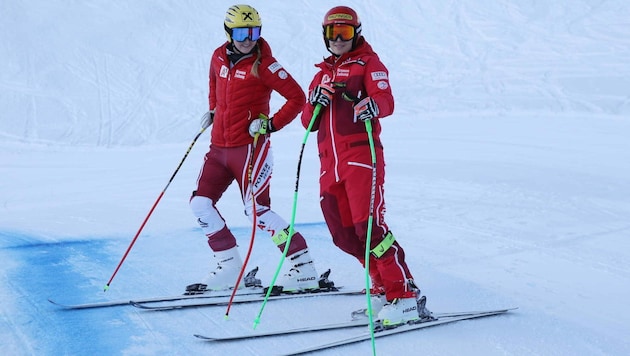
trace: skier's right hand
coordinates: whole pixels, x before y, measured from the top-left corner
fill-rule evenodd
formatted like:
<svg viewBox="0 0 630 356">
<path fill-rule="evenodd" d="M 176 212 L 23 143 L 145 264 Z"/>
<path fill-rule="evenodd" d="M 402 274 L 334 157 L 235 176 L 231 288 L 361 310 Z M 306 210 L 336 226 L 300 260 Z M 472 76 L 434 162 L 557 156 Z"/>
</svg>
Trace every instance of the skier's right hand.
<svg viewBox="0 0 630 356">
<path fill-rule="evenodd" d="M 210 110 L 203 115 L 201 119 L 201 126 L 203 129 L 207 129 L 210 125 L 212 125 L 214 119 L 214 115 L 215 111 L 214 110 Z"/>
<path fill-rule="evenodd" d="M 314 106 L 320 104 L 323 108 L 329 105 L 332 99 L 332 97 L 335 91 L 333 88 L 325 84 L 321 84 L 316 86 L 311 93 L 309 100 L 310 104 Z"/>
</svg>

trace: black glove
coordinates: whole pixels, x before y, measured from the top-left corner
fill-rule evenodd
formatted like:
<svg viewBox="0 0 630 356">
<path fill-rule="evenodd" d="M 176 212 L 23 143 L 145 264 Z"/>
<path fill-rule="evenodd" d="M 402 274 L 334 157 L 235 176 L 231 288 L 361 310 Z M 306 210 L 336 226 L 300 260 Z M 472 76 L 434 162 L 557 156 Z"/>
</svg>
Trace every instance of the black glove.
<svg viewBox="0 0 630 356">
<path fill-rule="evenodd" d="M 331 87 L 325 84 L 321 84 L 314 88 L 310 95 L 309 100 L 310 104 L 314 106 L 318 104 L 324 107 L 328 106 L 330 103 L 335 90 Z"/>
<path fill-rule="evenodd" d="M 201 119 L 201 126 L 203 129 L 207 129 L 210 125 L 212 125 L 214 119 L 214 115 L 215 111 L 214 110 L 210 110 L 203 115 Z"/>
<path fill-rule="evenodd" d="M 357 119 L 362 121 L 371 120 L 378 117 L 379 111 L 378 107 L 375 101 L 370 97 L 366 97 L 354 105 L 354 118 L 356 123 Z"/>
</svg>

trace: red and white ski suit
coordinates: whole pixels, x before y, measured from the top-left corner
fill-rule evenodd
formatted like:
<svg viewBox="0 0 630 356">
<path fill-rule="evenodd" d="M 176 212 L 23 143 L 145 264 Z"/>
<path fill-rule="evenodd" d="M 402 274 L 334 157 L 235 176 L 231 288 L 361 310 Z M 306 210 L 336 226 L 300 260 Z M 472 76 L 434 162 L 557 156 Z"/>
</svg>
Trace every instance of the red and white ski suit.
<svg viewBox="0 0 630 356">
<path fill-rule="evenodd" d="M 377 119 L 372 120 L 376 157 L 376 185 L 370 250 L 380 244 L 389 229 L 384 219 L 385 212 L 384 189 L 385 166 L 382 143 L 380 139 L 381 125 L 379 119 L 391 115 L 394 109 L 394 102 L 388 76 L 388 71 L 369 44 L 361 36 L 354 50 L 339 57 L 331 56 L 315 66 L 319 69 L 309 87 L 309 95 L 317 85 L 326 84 L 335 89 L 330 105 L 323 107 L 311 130 L 316 131 L 321 165 L 320 178 L 320 198 L 321 208 L 335 245 L 345 252 L 355 257 L 364 265 L 372 182 L 372 162 L 366 126 L 362 121 L 355 121 L 353 103 L 344 93 L 354 98 L 370 97 L 376 102 L 379 112 Z M 371 257 L 369 264 L 373 287 L 384 287 L 387 300 L 412 296 L 413 292 L 408 290 L 407 282 L 412 276 L 405 262 L 404 250 L 395 242 L 380 258 Z M 314 106 L 307 102 L 301 116 L 302 125 L 307 129 L 313 114 Z"/>
<path fill-rule="evenodd" d="M 305 98 L 304 92 L 296 81 L 275 59 L 268 44 L 263 38 L 259 38 L 257 44 L 259 52 L 255 50 L 249 55 L 242 57 L 232 65 L 227 54 L 228 41 L 215 50 L 210 61 L 209 82 L 209 109 L 215 111 L 211 134 L 210 150 L 206 155 L 190 204 L 194 214 L 208 239 L 208 243 L 214 252 L 223 251 L 236 246 L 236 239 L 227 227 L 223 218 L 216 209 L 216 204 L 232 182 L 236 179 L 244 204 L 246 214 L 251 220 L 253 216 L 252 191 L 248 177 L 249 164 L 252 163 L 252 174 L 253 190 L 256 201 L 257 226 L 273 235 L 278 231 L 286 228 L 290 225 L 270 208 L 270 183 L 273 166 L 273 160 L 269 135 L 260 136 L 252 156 L 253 139 L 248 130 L 251 121 L 257 119 L 261 113 L 272 118 L 273 128 L 278 131 L 295 119 L 302 109 Z M 269 103 L 272 91 L 276 91 L 288 101 L 271 117 Z M 287 256 L 306 248 L 306 243 L 301 233 L 295 233 L 291 240 L 291 244 Z M 259 62 L 256 75 L 251 71 L 256 61 Z M 285 243 L 278 246 L 283 251 Z"/>
</svg>

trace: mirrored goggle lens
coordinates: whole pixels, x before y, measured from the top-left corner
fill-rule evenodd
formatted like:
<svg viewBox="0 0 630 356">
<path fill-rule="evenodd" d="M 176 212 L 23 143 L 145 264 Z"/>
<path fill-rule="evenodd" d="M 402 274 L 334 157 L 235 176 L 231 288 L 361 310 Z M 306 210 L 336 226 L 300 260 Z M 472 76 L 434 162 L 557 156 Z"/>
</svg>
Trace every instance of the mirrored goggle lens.
<svg viewBox="0 0 630 356">
<path fill-rule="evenodd" d="M 353 26 L 344 24 L 332 24 L 326 26 L 324 33 L 326 39 L 331 40 L 336 40 L 339 38 L 344 41 L 347 41 L 353 39 L 355 35 L 355 29 Z"/>
<path fill-rule="evenodd" d="M 242 28 L 232 28 L 232 38 L 236 41 L 241 42 L 248 38 L 252 41 L 257 41 L 260 37 L 261 31 L 261 27 L 246 27 Z"/>
</svg>

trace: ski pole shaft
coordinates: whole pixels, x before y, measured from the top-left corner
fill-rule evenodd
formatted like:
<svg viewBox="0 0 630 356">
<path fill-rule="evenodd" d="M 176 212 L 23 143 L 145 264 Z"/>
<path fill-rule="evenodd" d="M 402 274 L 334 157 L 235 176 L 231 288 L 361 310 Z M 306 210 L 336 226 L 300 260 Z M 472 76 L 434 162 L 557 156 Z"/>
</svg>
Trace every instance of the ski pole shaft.
<svg viewBox="0 0 630 356">
<path fill-rule="evenodd" d="M 302 159 L 307 140 L 317 117 L 321 109 L 321 104 L 317 104 L 314 109 L 311 119 L 308 126 L 302 143 L 297 166 L 296 180 L 294 194 L 291 219 L 289 227 L 289 233 L 280 261 L 270 284 L 264 298 L 258 314 L 255 319 L 253 328 L 255 329 L 259 323 L 264 309 L 269 298 L 282 266 L 287 254 L 294 230 L 298 194 L 299 182 Z"/>
<path fill-rule="evenodd" d="M 194 138 L 183 157 L 164 188 L 161 192 L 151 208 L 131 242 L 106 285 L 105 284 L 104 291 L 106 291 L 109 289 L 110 285 L 127 257 L 144 227 L 158 204 L 181 167 L 198 139 L 203 133 L 207 129 L 204 126 Z"/>
<path fill-rule="evenodd" d="M 367 307 L 370 326 L 370 331 L 373 355 L 376 356 L 376 351 L 374 333 L 374 323 L 371 303 L 370 284 L 371 279 L 369 273 L 369 262 L 370 258 L 372 227 L 373 229 L 374 210 L 375 196 L 377 179 L 376 157 L 372 125 L 371 120 L 365 120 L 365 125 L 368 138 L 371 156 L 372 170 L 372 176 L 370 196 L 370 201 L 367 231 L 366 237 L 365 262 L 365 276 L 367 303 Z"/>
<path fill-rule="evenodd" d="M 244 261 L 235 284 L 229 299 L 225 314 L 225 318 L 227 319 L 239 284 L 243 275 L 251 255 L 253 248 L 257 225 L 257 214 L 255 190 L 254 187 L 252 174 L 253 170 L 253 165 L 256 148 L 260 133 L 256 133 L 251 147 L 249 160 L 248 163 L 248 172 L 247 172 L 250 189 L 252 204 L 252 229 L 249 247 Z"/>
<path fill-rule="evenodd" d="M 374 331 L 374 323 L 371 303 L 370 284 L 371 279 L 369 273 L 369 265 L 371 250 L 371 238 L 373 226 L 375 194 L 377 179 L 376 157 L 372 125 L 371 120 L 364 120 L 370 148 L 372 167 L 372 176 L 368 222 L 366 237 L 366 243 L 364 259 L 365 259 L 365 277 L 367 304 L 367 311 L 369 320 L 371 340 L 373 355 L 376 356 L 376 351 Z M 352 102 L 355 106 L 360 100 L 358 97 L 348 92 L 343 92 L 342 97 L 346 100 Z"/>
</svg>

